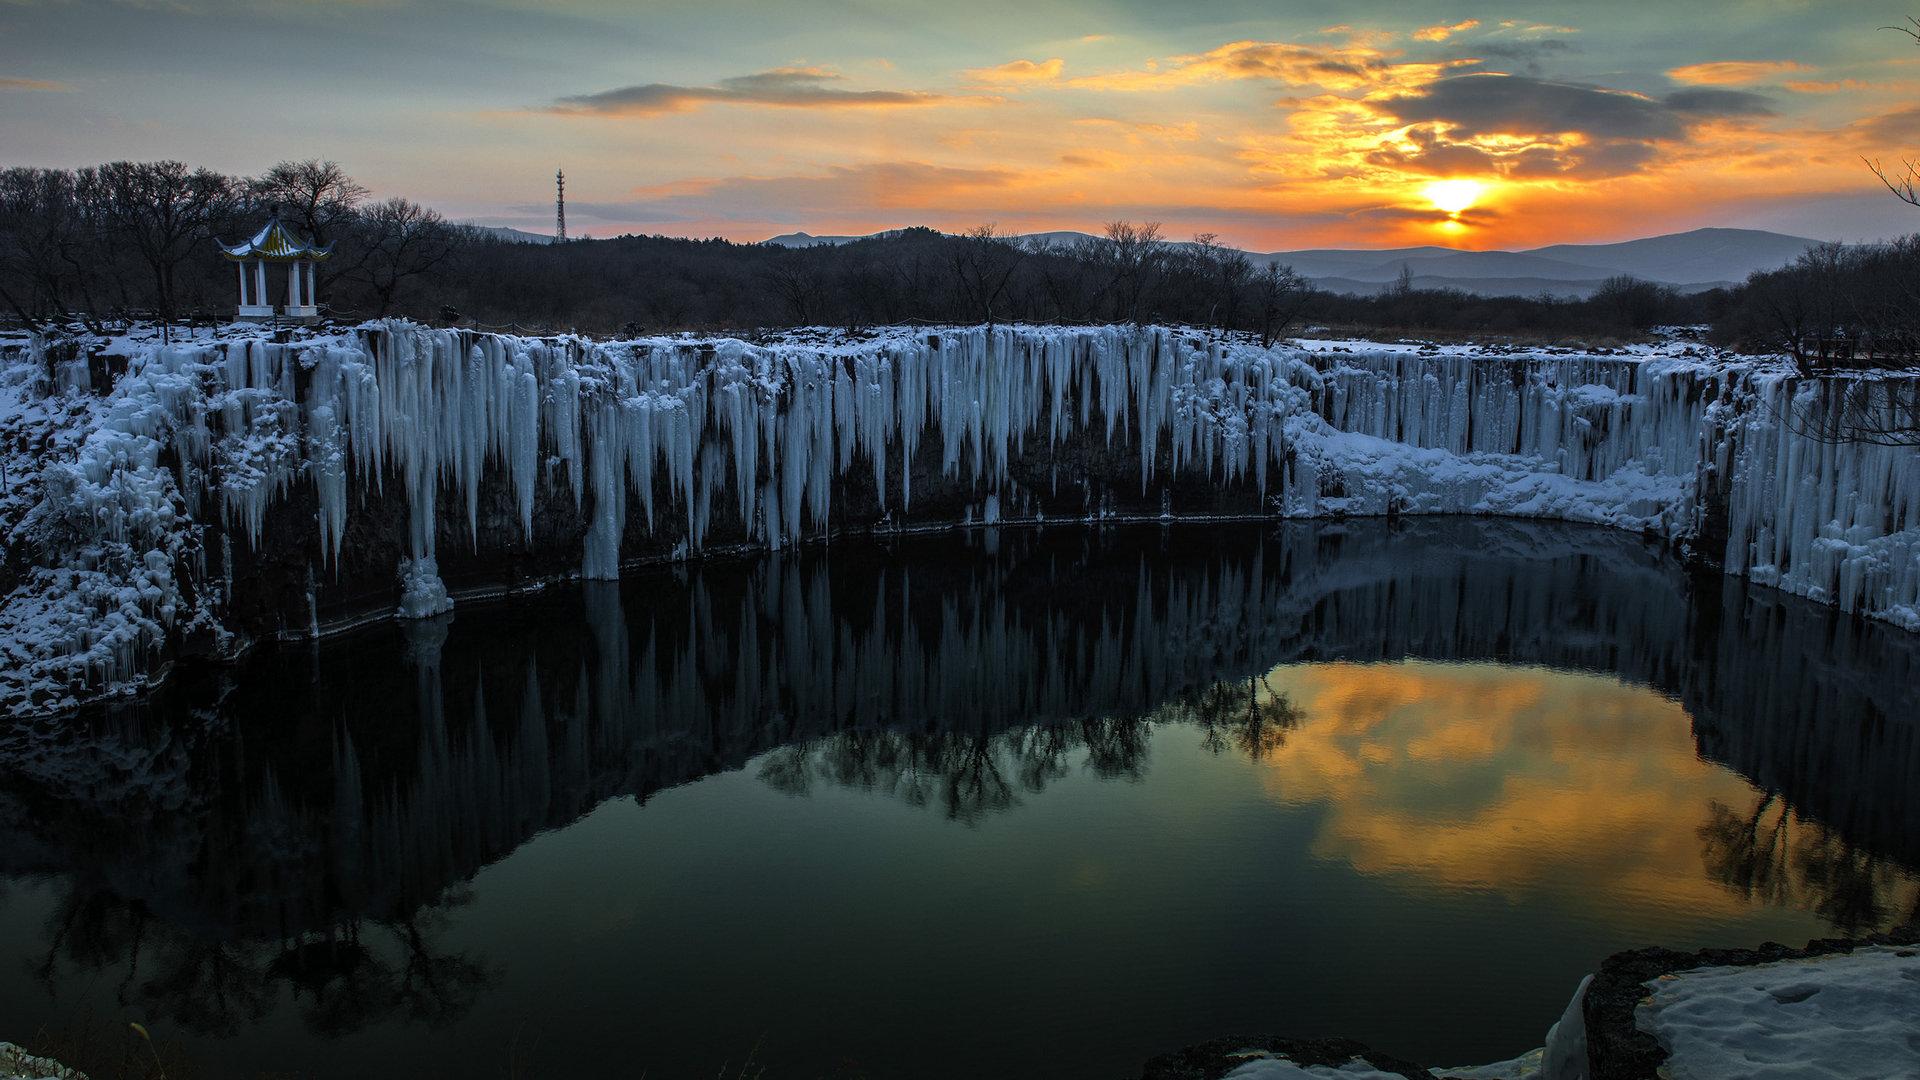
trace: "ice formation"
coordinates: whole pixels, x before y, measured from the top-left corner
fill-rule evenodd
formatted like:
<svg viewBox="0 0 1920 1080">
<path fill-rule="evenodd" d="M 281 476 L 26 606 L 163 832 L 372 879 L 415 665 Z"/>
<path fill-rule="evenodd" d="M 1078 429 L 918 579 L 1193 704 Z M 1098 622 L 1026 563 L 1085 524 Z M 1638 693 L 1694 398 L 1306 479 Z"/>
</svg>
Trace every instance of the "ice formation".
<svg viewBox="0 0 1920 1080">
<path fill-rule="evenodd" d="M 88 357 L 50 361 L 41 342 L 5 351 L 10 368 L 45 366 L 85 435 L 36 460 L 38 501 L 8 529 L 32 568 L 0 606 L 0 705 L 41 710 L 138 684 L 169 638 L 190 631 L 221 644 L 230 560 L 209 573 L 209 544 L 242 560 L 265 543 L 311 543 L 310 577 L 334 578 L 350 513 L 373 493 L 405 501 L 407 548 L 394 570 L 401 616 L 437 615 L 450 607 L 438 546 L 454 534 L 480 546 L 482 476 L 497 475 L 512 489 L 518 542 L 533 542 L 540 493 L 560 491 L 582 514 L 579 573 L 590 580 L 616 577 L 637 527 L 687 553 L 701 550 L 723 506 L 753 541 L 773 549 L 851 525 L 832 516 L 837 483 L 868 478 L 887 518 L 909 519 L 918 455 L 936 448 L 943 480 L 973 495 L 966 519 L 983 524 L 1103 513 L 1059 486 L 1017 484 L 1013 466 L 1048 448 L 1087 438 L 1137 459 L 1139 495 L 1173 512 L 1167 486 L 1179 476 L 1258 494 L 1257 507 L 1281 516 L 1466 513 L 1545 517 L 1613 525 L 1715 549 L 1729 573 L 1920 630 L 1920 451 L 1813 435 L 1844 405 L 1849 379 L 1800 379 L 1780 362 L 1685 355 L 1677 347 L 1604 357 L 1556 352 L 1501 355 L 1362 343 L 1261 347 L 1173 329 L 1006 327 L 893 332 L 868 339 L 771 343 L 665 338 L 612 342 L 485 335 L 388 322 L 285 343 L 253 338 L 114 343 L 127 369 L 97 401 Z M 295 490 L 312 492 L 311 538 L 264 536 L 269 508 Z"/>
</svg>

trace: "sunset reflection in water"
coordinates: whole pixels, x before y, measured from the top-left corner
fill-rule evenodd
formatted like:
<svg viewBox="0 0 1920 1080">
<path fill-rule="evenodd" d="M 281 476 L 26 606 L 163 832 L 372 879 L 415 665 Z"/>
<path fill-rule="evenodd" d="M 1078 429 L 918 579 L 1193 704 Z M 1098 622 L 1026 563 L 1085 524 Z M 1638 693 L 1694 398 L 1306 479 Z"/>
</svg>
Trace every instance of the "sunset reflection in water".
<svg viewBox="0 0 1920 1080">
<path fill-rule="evenodd" d="M 1262 703 L 1283 702 L 1286 730 L 1261 755 L 1263 789 L 1280 804 L 1326 806 L 1312 849 L 1317 858 L 1344 861 L 1362 874 L 1417 877 L 1423 886 L 1498 892 L 1512 899 L 1547 897 L 1594 918 L 1644 922 L 1652 909 L 1684 922 L 1733 916 L 1758 900 L 1826 912 L 1841 892 L 1841 921 L 1881 922 L 1914 908 L 1919 892 L 1911 873 L 1865 854 L 1842 849 L 1837 839 L 1732 771 L 1699 757 L 1689 716 L 1678 702 L 1604 676 L 1494 665 L 1405 663 L 1283 665 L 1272 670 L 1254 690 Z"/>
</svg>

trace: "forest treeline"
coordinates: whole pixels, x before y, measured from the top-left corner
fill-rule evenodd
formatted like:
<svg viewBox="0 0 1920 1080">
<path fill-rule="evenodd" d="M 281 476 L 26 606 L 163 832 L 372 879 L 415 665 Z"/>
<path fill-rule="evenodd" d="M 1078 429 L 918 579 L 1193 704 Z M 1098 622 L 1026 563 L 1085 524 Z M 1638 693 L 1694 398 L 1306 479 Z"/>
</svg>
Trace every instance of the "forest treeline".
<svg viewBox="0 0 1920 1080">
<path fill-rule="evenodd" d="M 651 236 L 536 244 L 457 224 L 405 198 L 376 199 L 331 161 L 282 162 L 258 177 L 233 177 L 166 161 L 115 163 L 77 170 L 14 168 L 0 171 L 0 303 L 8 320 L 34 327 L 78 321 L 96 327 L 133 317 L 212 322 L 228 318 L 236 298 L 233 271 L 213 243 L 245 239 L 272 213 L 335 252 L 319 269 L 318 299 L 329 314 L 348 320 L 400 313 L 426 322 L 533 331 L 570 330 L 600 334 L 827 325 L 855 328 L 897 323 L 1050 323 L 1159 322 L 1248 332 L 1267 340 L 1307 325 L 1356 334 L 1564 342 L 1635 339 L 1666 325 L 1708 325 L 1719 344 L 1755 351 L 1785 351 L 1810 364 L 1912 362 L 1920 335 L 1920 236 L 1882 245 L 1817 247 L 1790 267 L 1754 275 L 1739 287 L 1690 293 L 1624 276 L 1607 280 L 1591 298 L 1485 296 L 1414 287 L 1410 271 L 1374 296 L 1322 292 L 1287 266 L 1262 262 L 1207 235 L 1173 241 L 1154 224 L 1109 223 L 1100 235 L 1069 241 L 1005 237 L 988 225 L 956 236 L 918 227 L 837 245 L 802 248 Z"/>
</svg>

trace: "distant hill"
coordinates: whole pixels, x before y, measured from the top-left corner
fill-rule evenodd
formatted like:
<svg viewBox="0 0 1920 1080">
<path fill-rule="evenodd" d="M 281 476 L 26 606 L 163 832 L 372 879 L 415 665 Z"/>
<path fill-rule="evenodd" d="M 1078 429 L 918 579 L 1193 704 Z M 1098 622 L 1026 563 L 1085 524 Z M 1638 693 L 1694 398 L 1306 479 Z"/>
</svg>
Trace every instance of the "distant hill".
<svg viewBox="0 0 1920 1080">
<path fill-rule="evenodd" d="M 468 227 L 502 240 L 513 242 L 535 244 L 550 244 L 554 242 L 554 237 L 546 234 L 534 233 L 507 227 L 489 226 L 469 223 Z"/>
<path fill-rule="evenodd" d="M 760 242 L 767 245 L 795 248 L 819 246 L 835 246 L 858 240 L 870 238 L 866 236 L 815 236 L 802 231 L 776 236 Z M 870 236 L 881 236 L 887 233 L 870 234 Z"/>
<path fill-rule="evenodd" d="M 1600 288 L 1606 278 L 1575 280 L 1529 277 L 1499 278 L 1441 277 L 1416 274 L 1412 283 L 1417 290 L 1449 289 L 1486 297 L 1512 296 L 1535 297 L 1545 295 L 1568 299 L 1580 299 L 1590 296 Z M 1318 288 L 1334 293 L 1368 296 L 1383 292 L 1392 287 L 1392 280 L 1362 280 L 1344 277 L 1320 277 L 1311 279 Z M 1735 285 L 1733 280 L 1672 285 L 1678 292 L 1688 294 Z"/>
<path fill-rule="evenodd" d="M 1552 295 L 1572 297 L 1589 296 L 1608 278 L 1622 274 L 1695 292 L 1740 282 L 1753 272 L 1787 265 L 1819 241 L 1758 230 L 1707 228 L 1610 244 L 1562 244 L 1521 251 L 1492 250 L 1476 251 L 1427 246 L 1393 249 L 1316 249 L 1247 254 L 1257 264 L 1284 263 L 1330 292 L 1370 294 L 1395 281 L 1405 268 L 1411 268 L 1417 288 L 1456 288 L 1480 295 Z M 817 236 L 798 232 L 772 238 L 763 243 L 791 247 L 844 244 L 864 236 Z M 1088 237 L 1087 233 L 1057 231 L 1022 236 L 1066 245 Z"/>
<path fill-rule="evenodd" d="M 1606 245 L 1565 244 L 1535 249 L 1527 254 L 1579 263 L 1604 266 L 1645 279 L 1681 284 L 1713 280 L 1743 280 L 1752 272 L 1779 268 L 1795 259 L 1818 241 L 1763 231 L 1721 228 L 1709 228 Z"/>
</svg>

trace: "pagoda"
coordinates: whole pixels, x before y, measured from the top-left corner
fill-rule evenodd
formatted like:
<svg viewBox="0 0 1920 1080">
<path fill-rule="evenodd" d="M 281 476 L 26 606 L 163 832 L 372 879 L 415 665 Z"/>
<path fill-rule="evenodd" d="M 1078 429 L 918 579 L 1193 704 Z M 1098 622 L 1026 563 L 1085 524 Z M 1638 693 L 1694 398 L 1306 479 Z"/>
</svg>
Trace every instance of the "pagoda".
<svg viewBox="0 0 1920 1080">
<path fill-rule="evenodd" d="M 276 210 L 259 231 L 242 244 L 230 245 L 215 241 L 223 256 L 237 265 L 240 292 L 236 315 L 239 320 L 264 322 L 279 319 L 308 324 L 317 322 L 319 316 L 315 293 L 315 265 L 331 256 L 333 244 L 317 245 L 301 237 L 283 223 Z M 268 293 L 267 268 L 268 263 L 286 266 L 285 304 L 277 310 Z"/>
</svg>

